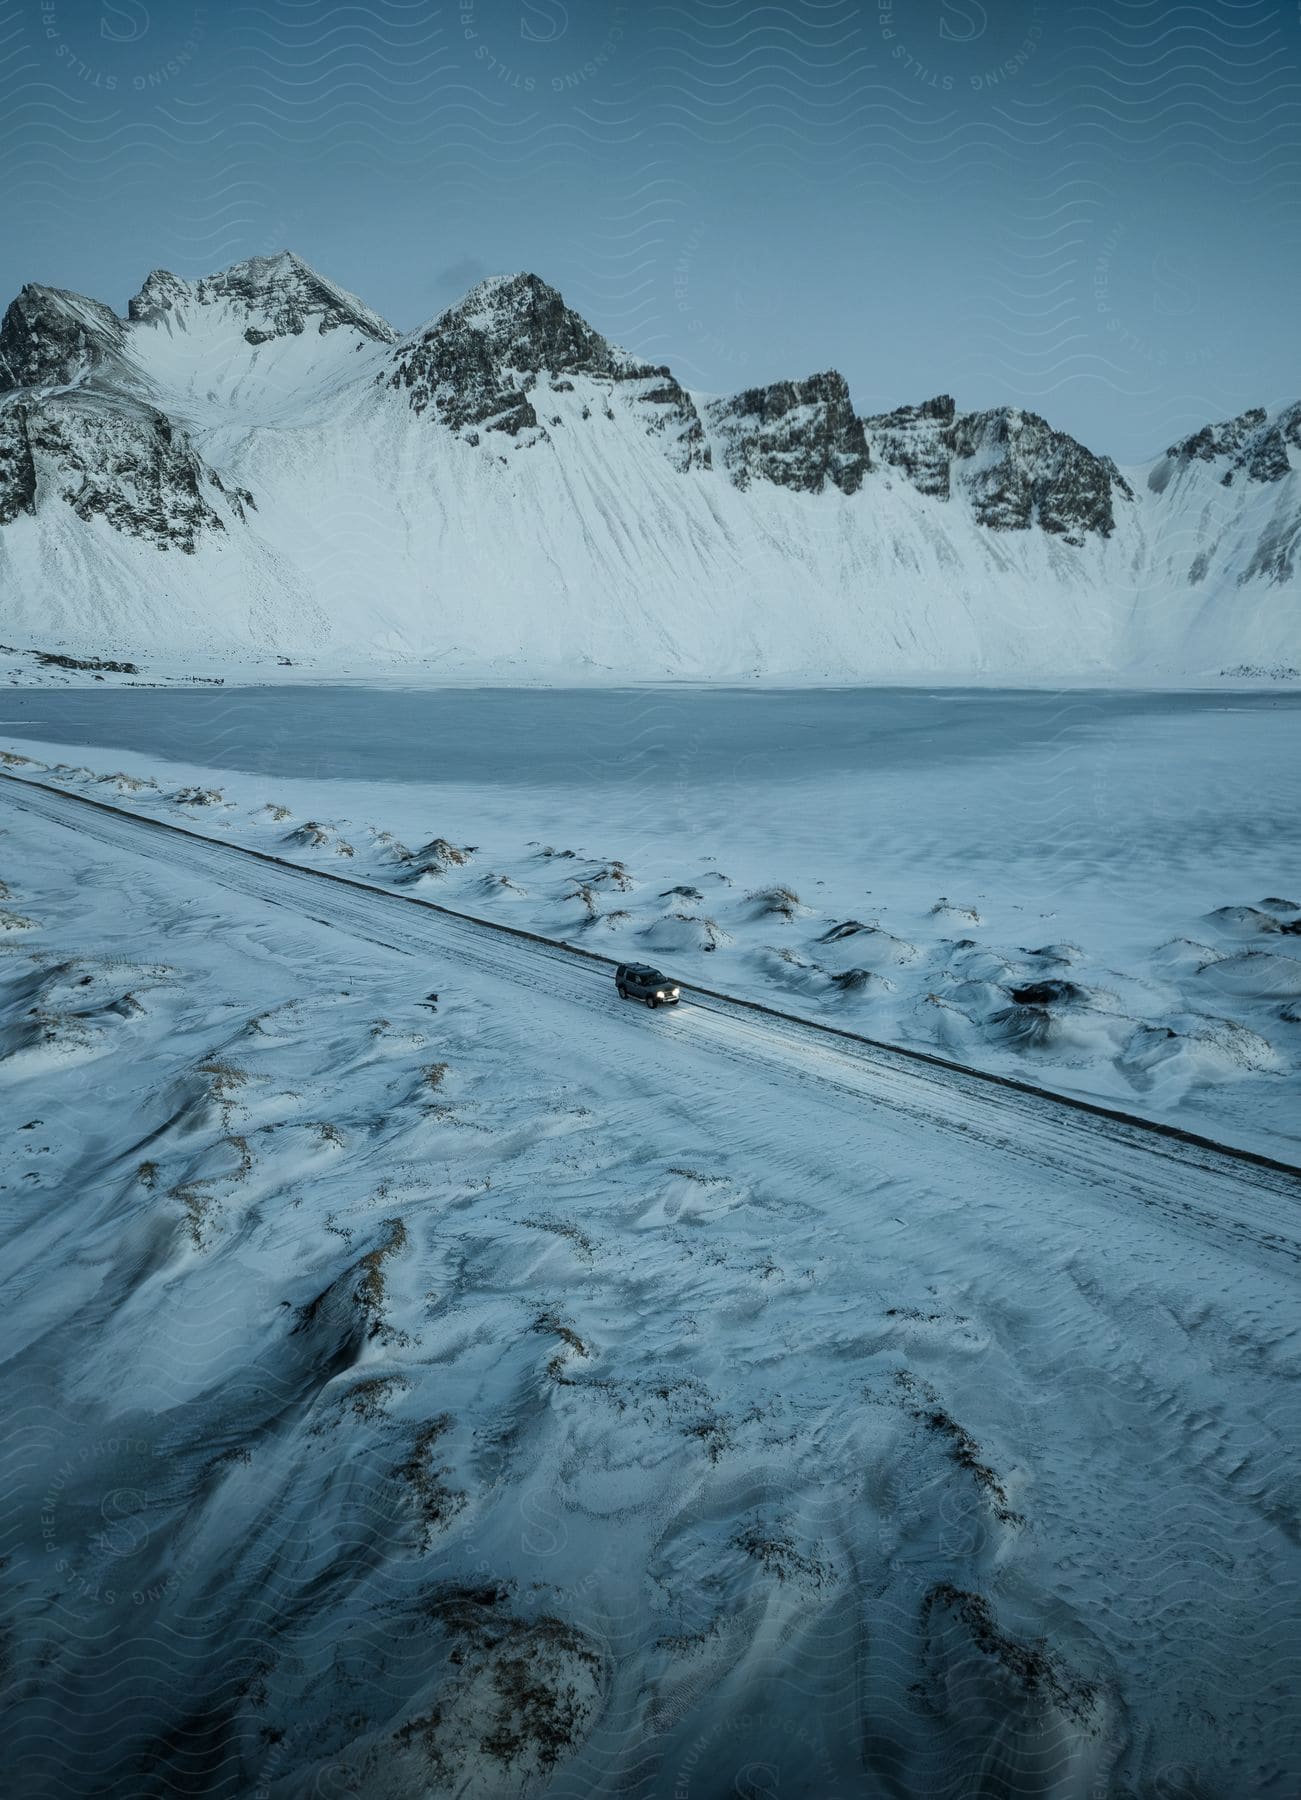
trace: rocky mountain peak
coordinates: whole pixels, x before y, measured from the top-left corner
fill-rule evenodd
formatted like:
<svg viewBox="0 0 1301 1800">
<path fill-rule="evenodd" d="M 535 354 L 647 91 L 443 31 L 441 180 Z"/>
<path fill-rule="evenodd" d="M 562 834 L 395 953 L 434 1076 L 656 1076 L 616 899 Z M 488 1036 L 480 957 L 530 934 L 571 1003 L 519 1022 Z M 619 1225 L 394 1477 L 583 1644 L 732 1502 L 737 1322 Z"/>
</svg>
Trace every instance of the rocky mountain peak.
<svg viewBox="0 0 1301 1800">
<path fill-rule="evenodd" d="M 463 300 L 396 346 L 387 386 L 405 393 L 413 412 L 432 411 L 442 422 L 477 446 L 480 430 L 502 433 L 522 444 L 549 441 L 551 428 L 590 421 L 596 410 L 613 419 L 615 403 L 633 412 L 648 435 L 663 437 L 670 460 L 680 469 L 708 464 L 709 454 L 695 404 L 666 367 L 646 363 L 609 342 L 565 302 L 559 291 L 531 273 L 492 277 L 475 286 Z M 550 397 L 573 392 L 575 380 L 599 385 L 575 410 Z"/>
<path fill-rule="evenodd" d="M 313 330 L 320 336 L 345 326 L 378 343 L 395 343 L 398 333 L 356 296 L 321 275 L 292 252 L 284 251 L 273 256 L 250 258 L 223 271 L 188 282 L 164 270 L 153 271 L 129 305 L 128 316 L 133 323 L 145 325 L 176 322 L 182 326 L 189 308 L 226 306 L 243 326 L 243 336 L 252 345 Z"/>
<path fill-rule="evenodd" d="M 0 392 L 32 387 L 67 386 L 120 353 L 124 342 L 124 324 L 110 308 L 86 296 L 59 289 L 32 284 L 23 287 L 0 321 Z"/>
<path fill-rule="evenodd" d="M 609 373 L 616 361 L 630 360 L 567 305 L 559 291 L 530 272 L 489 278 L 474 286 L 461 302 L 438 317 L 423 335 L 456 336 L 473 333 L 481 337 L 499 365 L 536 373 Z"/>
<path fill-rule="evenodd" d="M 863 420 L 872 451 L 883 466 L 897 469 L 921 494 L 947 500 L 960 495 L 968 500 L 979 523 L 995 530 L 1025 530 L 1034 525 L 1079 547 L 1088 534 L 1108 537 L 1115 528 L 1115 499 L 1133 500 L 1132 491 L 1111 459 L 1098 456 L 1033 413 L 1013 406 L 960 414 L 951 396 L 943 395 Z"/>
<path fill-rule="evenodd" d="M 1216 464 L 1221 485 L 1229 487 L 1240 473 L 1253 482 L 1276 482 L 1291 472 L 1290 450 L 1301 450 L 1301 401 L 1278 409 L 1272 416 L 1264 407 L 1250 408 L 1231 420 L 1210 424 L 1167 449 L 1164 459 L 1154 467 L 1148 481 L 1154 491 L 1161 491 L 1174 473 L 1196 462 Z"/>
<path fill-rule="evenodd" d="M 1132 502 L 1134 494 L 1111 458 L 1096 455 L 1065 433 L 1058 432 L 1037 414 L 1013 406 L 956 416 L 953 428 L 954 458 L 949 478 L 969 495 L 977 521 L 994 529 L 1022 530 L 1034 524 L 1074 545 L 1082 545 L 1086 534 L 1109 537 L 1115 527 L 1114 500 L 1119 497 Z"/>
<path fill-rule="evenodd" d="M 855 415 L 846 382 L 834 369 L 798 381 L 779 382 L 711 402 L 705 412 L 715 444 L 715 464 L 725 469 L 737 486 L 744 488 L 756 477 L 803 492 L 821 492 L 829 483 L 848 495 L 860 489 L 871 463 L 862 421 Z"/>
<path fill-rule="evenodd" d="M 558 290 L 531 273 L 491 277 L 477 284 L 459 303 L 443 312 L 399 346 L 394 360 L 405 381 L 407 371 L 432 370 L 492 372 L 499 376 L 528 377 L 585 375 L 608 380 L 624 379 L 632 369 L 643 373 L 651 368 L 609 342 L 566 303 Z"/>
</svg>

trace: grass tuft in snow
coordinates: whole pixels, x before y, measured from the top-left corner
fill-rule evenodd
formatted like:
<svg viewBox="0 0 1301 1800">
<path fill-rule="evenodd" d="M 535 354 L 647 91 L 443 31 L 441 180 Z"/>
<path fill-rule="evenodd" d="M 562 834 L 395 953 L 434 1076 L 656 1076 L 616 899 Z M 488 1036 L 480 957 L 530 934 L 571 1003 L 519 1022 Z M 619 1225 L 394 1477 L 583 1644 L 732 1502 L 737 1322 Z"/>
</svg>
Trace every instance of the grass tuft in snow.
<svg viewBox="0 0 1301 1800">
<path fill-rule="evenodd" d="M 451 1472 L 449 1466 L 433 1462 L 432 1453 L 435 1445 L 452 1428 L 454 1421 L 450 1414 L 445 1413 L 423 1425 L 418 1432 L 408 1456 L 394 1470 L 395 1475 L 411 1493 L 416 1504 L 420 1526 L 420 1549 L 427 1549 L 435 1536 L 467 1505 L 467 1495 L 449 1486 L 445 1479 Z"/>
</svg>

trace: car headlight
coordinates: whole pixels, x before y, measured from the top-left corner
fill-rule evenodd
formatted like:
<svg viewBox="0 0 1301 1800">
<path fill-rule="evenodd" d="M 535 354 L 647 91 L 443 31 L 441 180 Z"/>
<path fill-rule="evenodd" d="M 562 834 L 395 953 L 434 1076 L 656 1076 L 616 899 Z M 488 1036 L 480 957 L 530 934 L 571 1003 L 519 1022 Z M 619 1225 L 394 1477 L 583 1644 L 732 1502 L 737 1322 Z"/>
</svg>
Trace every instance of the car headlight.
<svg viewBox="0 0 1301 1800">
<path fill-rule="evenodd" d="M 675 987 L 671 992 L 671 997 L 678 998 L 681 990 Z"/>
<path fill-rule="evenodd" d="M 665 999 L 667 996 L 663 990 L 658 990 L 656 996 L 659 999 Z"/>
</svg>

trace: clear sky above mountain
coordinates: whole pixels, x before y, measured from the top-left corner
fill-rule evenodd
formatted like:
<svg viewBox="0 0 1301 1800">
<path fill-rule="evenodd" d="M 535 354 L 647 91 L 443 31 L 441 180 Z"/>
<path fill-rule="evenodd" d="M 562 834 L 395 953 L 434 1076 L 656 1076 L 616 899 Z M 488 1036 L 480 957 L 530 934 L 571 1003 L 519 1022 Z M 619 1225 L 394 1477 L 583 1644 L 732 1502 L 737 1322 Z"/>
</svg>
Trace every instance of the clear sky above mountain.
<svg viewBox="0 0 1301 1800">
<path fill-rule="evenodd" d="M 408 329 L 490 272 L 534 268 L 604 332 L 712 392 L 838 366 L 864 412 L 950 390 L 962 405 L 1025 404 L 1120 460 L 1143 458 L 1201 422 L 1301 393 L 1295 318 L 1301 255 L 1301 17 L 1266 0 L 1067 0 L 454 0 L 280 1 L 224 8 L 123 0 L 31 0 L 10 11 L 0 42 L 0 92 L 6 123 L 0 230 L 4 299 L 28 280 L 86 290 L 121 309 L 153 266 L 192 276 L 287 245 Z"/>
</svg>

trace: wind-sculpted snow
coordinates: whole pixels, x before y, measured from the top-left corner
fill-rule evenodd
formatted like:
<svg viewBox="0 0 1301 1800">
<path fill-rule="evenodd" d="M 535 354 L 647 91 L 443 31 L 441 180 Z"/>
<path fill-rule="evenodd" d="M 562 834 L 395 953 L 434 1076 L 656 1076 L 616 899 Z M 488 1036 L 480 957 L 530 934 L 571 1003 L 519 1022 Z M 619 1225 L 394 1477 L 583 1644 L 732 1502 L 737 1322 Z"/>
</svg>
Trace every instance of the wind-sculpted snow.
<svg viewBox="0 0 1301 1800">
<path fill-rule="evenodd" d="M 948 396 L 862 418 L 835 371 L 751 385 L 733 396 L 693 396 L 668 367 L 613 345 L 535 274 L 493 277 L 404 338 L 362 303 L 286 251 L 192 281 L 155 270 L 120 319 L 100 303 L 51 289 L 25 287 L 0 327 L 0 579 L 6 635 L 38 644 L 54 619 L 68 648 L 89 653 L 324 654 L 380 661 L 428 659 L 446 674 L 842 678 L 895 671 L 1161 674 L 1297 664 L 1296 608 L 1288 603 L 1301 541 L 1298 405 L 1209 428 L 1132 475 L 1020 406 L 962 412 Z M 120 456 L 111 430 L 82 440 L 85 499 L 27 453 L 14 409 L 93 401 L 122 416 L 146 413 L 229 500 L 187 526 L 184 468 L 162 472 L 158 501 L 143 509 L 133 487 L 139 449 Z M 156 551 L 178 543 L 196 552 L 181 581 Z M 86 532 L 99 521 L 121 541 Z"/>
<path fill-rule="evenodd" d="M 1295 1198 L 1285 1179 L 1152 1150 L 1085 1120 L 1047 1119 L 696 1008 L 651 1015 L 526 945 L 513 952 L 410 906 L 112 820 L 84 835 L 4 794 L 0 871 L 31 925 L 0 952 L 0 1235 L 8 1407 L 0 1447 L 8 1591 L 7 1779 L 32 1800 L 70 1793 L 469 1796 L 785 1793 L 1156 1793 L 1176 1764 L 1199 1773 L 1175 1793 L 1254 1793 L 1297 1784 L 1301 1745 L 1281 1688 L 1298 1562 L 1291 1510 Z M 195 806 L 167 782 L 164 808 Z"/>
</svg>

